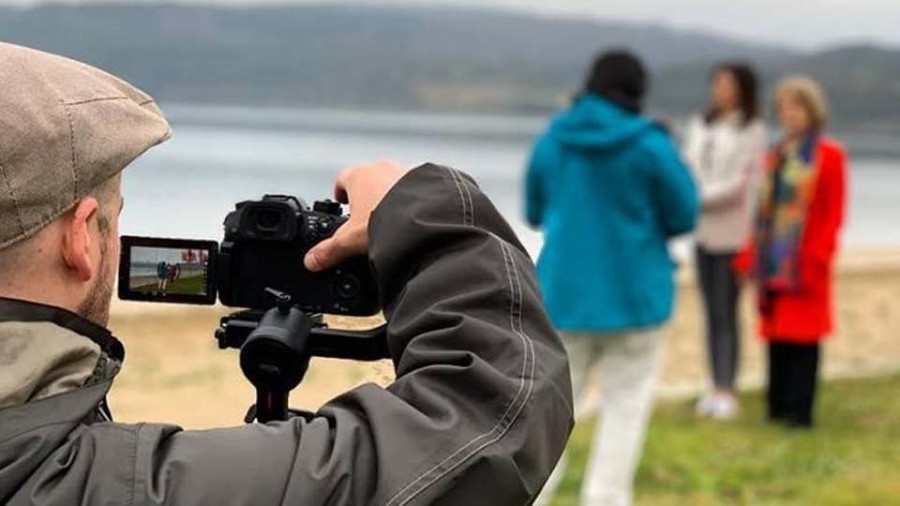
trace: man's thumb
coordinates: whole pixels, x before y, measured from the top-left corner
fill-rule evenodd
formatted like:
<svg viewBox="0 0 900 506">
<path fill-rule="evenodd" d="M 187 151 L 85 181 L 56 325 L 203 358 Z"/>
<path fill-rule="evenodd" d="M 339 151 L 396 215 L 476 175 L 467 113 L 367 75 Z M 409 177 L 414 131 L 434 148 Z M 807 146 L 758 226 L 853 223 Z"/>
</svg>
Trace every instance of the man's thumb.
<svg viewBox="0 0 900 506">
<path fill-rule="evenodd" d="M 304 257 L 304 264 L 307 270 L 314 272 L 325 270 L 339 263 L 339 259 L 335 258 L 338 254 L 336 241 L 332 237 L 321 242 L 311 249 Z"/>
</svg>

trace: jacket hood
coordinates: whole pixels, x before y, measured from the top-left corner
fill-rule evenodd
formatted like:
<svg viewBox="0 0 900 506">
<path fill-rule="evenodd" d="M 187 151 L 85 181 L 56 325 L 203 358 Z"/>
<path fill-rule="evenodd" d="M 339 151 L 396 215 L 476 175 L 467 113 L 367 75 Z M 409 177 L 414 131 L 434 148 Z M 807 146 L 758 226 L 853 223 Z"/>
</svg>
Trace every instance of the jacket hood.
<svg viewBox="0 0 900 506">
<path fill-rule="evenodd" d="M 622 143 L 630 140 L 650 129 L 655 128 L 654 123 L 640 115 L 629 112 L 600 96 L 588 94 L 577 99 L 571 108 L 557 116 L 551 126 L 548 134 L 563 144 L 581 148 L 605 150 L 613 148 Z"/>
</svg>

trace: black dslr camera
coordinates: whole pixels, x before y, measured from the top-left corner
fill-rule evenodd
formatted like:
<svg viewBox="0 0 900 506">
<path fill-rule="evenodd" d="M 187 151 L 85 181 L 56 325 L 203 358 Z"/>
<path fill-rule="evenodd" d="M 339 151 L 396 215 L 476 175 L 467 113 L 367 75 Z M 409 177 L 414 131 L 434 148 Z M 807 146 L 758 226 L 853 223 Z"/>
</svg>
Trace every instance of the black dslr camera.
<svg viewBox="0 0 900 506">
<path fill-rule="evenodd" d="M 288 394 L 304 377 L 311 355 L 358 360 L 376 360 L 389 357 L 384 327 L 363 331 L 349 331 L 326 328 L 321 313 L 355 316 L 372 316 L 381 309 L 376 279 L 366 256 L 352 258 L 331 269 L 316 273 L 306 270 L 303 263 L 304 255 L 318 243 L 330 237 L 346 221 L 339 203 L 328 201 L 315 202 L 312 208 L 296 197 L 267 194 L 262 200 L 241 202 L 224 219 L 224 238 L 221 242 L 123 236 L 118 285 L 119 298 L 126 300 L 213 305 L 218 298 L 224 306 L 247 308 L 222 318 L 215 335 L 221 349 L 236 348 L 241 350 L 241 369 L 257 390 L 257 402 L 248 414 L 246 421 L 285 420 L 293 414 L 287 407 Z"/>
<path fill-rule="evenodd" d="M 127 236 L 122 238 L 122 256 L 119 275 L 119 297 L 126 300 L 199 304 L 214 304 L 217 296 L 225 306 L 258 309 L 272 308 L 275 302 L 266 290 L 275 290 L 290 296 L 294 305 L 305 312 L 363 316 L 374 315 L 379 309 L 377 286 L 366 256 L 353 258 L 334 268 L 320 273 L 312 273 L 303 267 L 303 257 L 312 247 L 330 236 L 347 220 L 339 203 L 330 201 L 315 202 L 312 208 L 296 197 L 267 194 L 262 200 L 241 202 L 224 219 L 224 238 L 220 246 L 211 241 L 178 240 Z"/>
<path fill-rule="evenodd" d="M 377 287 L 366 257 L 356 257 L 325 273 L 311 273 L 303 267 L 302 258 L 314 245 L 329 237 L 346 221 L 339 203 L 330 201 L 315 202 L 311 210 L 300 200 L 294 197 L 266 195 L 261 201 L 240 203 L 225 219 L 225 236 L 219 252 L 219 297 L 223 304 L 234 307 L 264 308 L 272 303 L 265 290 L 271 288 L 290 295 L 294 303 L 309 312 L 355 315 L 372 315 L 379 310 Z"/>
</svg>

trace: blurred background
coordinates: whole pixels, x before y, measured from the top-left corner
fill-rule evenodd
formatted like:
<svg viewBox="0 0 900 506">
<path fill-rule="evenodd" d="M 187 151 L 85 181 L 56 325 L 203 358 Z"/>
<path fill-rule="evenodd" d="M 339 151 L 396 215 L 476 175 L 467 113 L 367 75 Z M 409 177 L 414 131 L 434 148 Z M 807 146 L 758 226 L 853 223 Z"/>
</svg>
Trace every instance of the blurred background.
<svg viewBox="0 0 900 506">
<path fill-rule="evenodd" d="M 850 148 L 850 206 L 838 276 L 839 333 L 826 349 L 825 378 L 841 380 L 823 394 L 823 431 L 797 436 L 786 447 L 771 428 L 758 427 L 762 412 L 751 396 L 739 427 L 693 422 L 688 404 L 678 403 L 705 388 L 701 313 L 688 261 L 680 274 L 679 310 L 671 330 L 660 393 L 667 401 L 654 420 L 637 487 L 639 504 L 899 504 L 897 387 L 900 364 L 900 226 L 900 4 L 893 0 L 808 0 L 780 1 L 634 0 L 616 3 L 585 0 L 526 0 L 346 2 L 111 2 L 0 0 L 0 39 L 77 58 L 121 76 L 155 96 L 174 127 L 174 139 L 138 160 L 123 179 L 127 205 L 121 229 L 126 234 L 220 240 L 221 221 L 235 202 L 271 193 L 292 193 L 309 201 L 330 196 L 333 178 L 341 167 L 387 157 L 411 166 L 427 161 L 451 165 L 472 174 L 515 228 L 534 257 L 541 247 L 541 236 L 524 225 L 521 183 L 533 140 L 579 88 L 595 51 L 625 46 L 645 58 L 653 71 L 648 112 L 671 126 L 677 137 L 687 118 L 707 104 L 709 71 L 716 62 L 738 58 L 753 62 L 765 81 L 765 113 L 775 133 L 770 87 L 785 74 L 804 73 L 819 79 L 830 97 L 834 120 L 829 129 Z M 253 394 L 239 373 L 236 353 L 216 351 L 211 334 L 223 309 L 167 307 L 117 303 L 112 325 L 129 349 L 128 365 L 118 381 L 111 405 L 121 421 L 169 421 L 196 428 L 238 424 Z M 296 406 L 311 409 L 356 383 L 391 381 L 390 364 L 354 364 L 317 360 L 293 399 Z M 762 383 L 763 371 L 748 306 L 741 385 L 752 390 Z M 574 504 L 578 486 L 577 468 L 564 482 L 558 504 Z M 761 449 L 760 460 L 739 468 L 732 456 Z M 691 248 L 683 243 L 675 248 L 683 261 Z M 339 324 L 362 327 L 374 323 L 343 320 Z"/>
<path fill-rule="evenodd" d="M 900 245 L 900 229 L 890 225 L 900 214 L 900 202 L 891 191 L 900 186 L 900 173 L 891 165 L 900 153 L 900 49 L 900 33 L 896 29 L 900 8 L 886 1 L 840 2 L 729 2 L 642 0 L 618 7 L 597 7 L 594 2 L 571 0 L 551 3 L 503 0 L 468 2 L 321 3 L 286 5 L 248 3 L 42 3 L 0 0 L 0 38 L 73 57 L 122 76 L 158 98 L 175 128 L 175 139 L 140 160 L 125 182 L 131 194 L 124 229 L 139 234 L 218 238 L 222 216 L 236 200 L 274 191 L 290 191 L 308 200 L 329 195 L 332 176 L 338 168 L 372 158 L 391 157 L 413 166 L 427 160 L 453 165 L 474 175 L 524 237 L 532 253 L 539 249 L 539 238 L 522 227 L 519 181 L 533 141 L 553 111 L 566 106 L 582 81 L 592 55 L 601 47 L 629 47 L 646 60 L 653 72 L 648 111 L 676 128 L 707 102 L 709 67 L 721 60 L 739 57 L 753 61 L 769 86 L 786 73 L 808 73 L 824 83 L 834 109 L 836 136 L 850 145 L 854 169 L 851 222 L 846 232 L 847 242 L 859 245 Z M 771 120 L 770 100 L 764 101 Z"/>
</svg>

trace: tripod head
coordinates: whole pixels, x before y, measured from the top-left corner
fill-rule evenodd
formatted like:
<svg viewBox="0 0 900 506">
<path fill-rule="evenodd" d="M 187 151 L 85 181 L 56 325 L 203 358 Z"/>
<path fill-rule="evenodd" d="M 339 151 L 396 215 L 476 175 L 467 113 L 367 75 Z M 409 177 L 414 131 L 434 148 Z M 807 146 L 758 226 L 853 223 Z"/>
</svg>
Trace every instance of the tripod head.
<svg viewBox="0 0 900 506">
<path fill-rule="evenodd" d="M 245 376 L 257 390 L 257 403 L 248 415 L 248 423 L 254 419 L 261 423 L 277 420 L 287 420 L 291 414 L 288 405 L 288 394 L 302 381 L 312 356 L 316 356 L 366 361 L 372 361 L 389 358 L 384 326 L 364 331 L 328 329 L 319 314 L 308 314 L 293 305 L 289 295 L 268 288 L 266 292 L 275 297 L 276 306 L 266 311 L 252 310 L 239 312 L 223 317 L 215 334 L 220 349 L 232 348 L 240 349 L 240 365 Z"/>
</svg>

